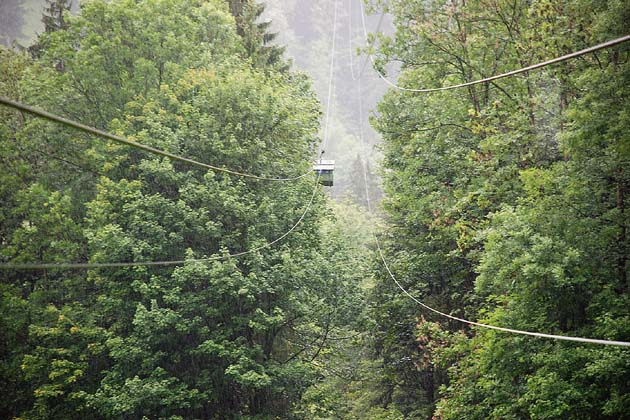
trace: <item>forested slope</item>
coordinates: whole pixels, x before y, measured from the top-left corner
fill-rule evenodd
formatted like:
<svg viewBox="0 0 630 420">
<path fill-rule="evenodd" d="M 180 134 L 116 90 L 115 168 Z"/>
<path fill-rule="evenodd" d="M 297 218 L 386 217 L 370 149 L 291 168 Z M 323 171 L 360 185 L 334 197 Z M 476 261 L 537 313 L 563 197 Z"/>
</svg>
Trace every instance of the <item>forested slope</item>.
<svg viewBox="0 0 630 420">
<path fill-rule="evenodd" d="M 254 178 L 207 169 L 109 141 L 0 106 L 0 418 L 15 419 L 611 419 L 630 418 L 630 352 L 627 347 L 570 342 L 473 327 L 429 311 L 409 297 L 458 318 L 525 331 L 630 342 L 630 134 L 630 42 L 511 77 L 446 91 L 423 93 L 399 90 L 450 86 L 513 70 L 629 34 L 630 6 L 624 0 L 438 0 L 369 1 L 367 5 L 392 14 L 396 32 L 374 40 L 375 67 L 394 84 L 370 119 L 383 138 L 384 221 L 355 204 L 331 203 L 311 175 L 283 183 L 255 178 L 294 178 L 309 173 L 324 131 L 333 151 L 360 156 L 342 175 L 363 205 L 377 182 L 363 177 L 373 141 L 362 129 L 376 79 L 352 77 L 348 54 L 357 43 L 359 1 L 313 3 L 300 15 L 297 1 L 287 2 L 284 18 L 304 26 L 286 38 L 312 47 L 311 64 L 325 74 L 332 58 L 332 99 L 322 112 L 307 76 L 292 70 L 261 16 L 264 7 L 251 0 L 87 0 L 78 15 L 50 16 L 39 39 L 26 51 L 0 50 L 0 94 L 153 147 Z M 384 74 L 401 63 L 401 74 Z M 330 131 L 319 128 L 329 118 Z"/>
<path fill-rule="evenodd" d="M 272 55 L 284 54 L 294 69 L 307 73 L 313 82 L 313 89 L 322 103 L 322 111 L 327 112 L 330 118 L 330 136 L 332 140 L 328 145 L 327 158 L 337 160 L 336 182 L 330 190 L 331 197 L 339 201 L 350 199 L 365 206 L 359 156 L 361 148 L 356 122 L 358 117 L 358 100 L 351 72 L 357 74 L 364 61 L 354 56 L 358 47 L 365 44 L 359 1 L 315 2 L 308 0 L 267 0 L 254 7 L 246 7 L 244 19 L 238 19 L 242 24 L 241 33 L 263 30 L 259 35 L 263 37 L 267 47 L 274 45 Z M 69 5 L 74 14 L 79 10 L 79 0 L 4 0 L 0 5 L 0 42 L 7 46 L 16 45 L 25 48 L 32 44 L 37 34 L 46 31 L 42 19 L 42 11 L 60 5 Z M 370 67 L 366 65 L 363 72 L 364 93 L 362 98 L 367 109 L 374 108 L 387 89 Z M 336 34 L 336 50 L 333 74 L 333 89 L 330 113 L 325 108 L 328 89 L 332 23 L 335 8 L 339 16 L 339 29 Z M 380 137 L 364 119 L 363 123 L 370 146 L 368 151 L 371 171 L 378 176 L 377 167 L 381 154 L 375 146 L 380 141 Z M 375 177 L 372 187 L 375 199 L 382 195 L 379 178 Z M 369 28 L 376 27 L 379 15 L 365 17 Z M 234 11 L 249 3 L 235 0 L 230 2 Z M 381 29 L 391 28 L 387 17 Z M 247 41 L 246 49 L 258 44 Z"/>
<path fill-rule="evenodd" d="M 2 264 L 45 263 L 106 264 L 83 269 L 1 269 L 1 326 L 0 417 L 32 419 L 291 418 L 302 393 L 322 372 L 315 358 L 328 346 L 327 336 L 340 336 L 362 310 L 355 250 L 337 229 L 313 175 L 289 182 L 267 182 L 199 168 L 110 142 L 3 107 L 0 125 L 0 259 Z M 67 14 L 38 39 L 32 55 L 5 50 L 1 51 L 0 94 L 163 150 L 231 170 L 267 177 L 293 177 L 310 171 L 318 141 L 319 107 L 305 75 L 289 71 L 278 49 L 267 44 L 266 26 L 257 24 L 254 2 L 159 0 L 87 0 L 76 17 Z M 282 236 L 299 221 L 303 222 L 271 248 L 264 245 Z M 198 259 L 185 264 L 168 265 L 169 260 Z M 107 263 L 131 263 L 117 268 Z"/>
</svg>

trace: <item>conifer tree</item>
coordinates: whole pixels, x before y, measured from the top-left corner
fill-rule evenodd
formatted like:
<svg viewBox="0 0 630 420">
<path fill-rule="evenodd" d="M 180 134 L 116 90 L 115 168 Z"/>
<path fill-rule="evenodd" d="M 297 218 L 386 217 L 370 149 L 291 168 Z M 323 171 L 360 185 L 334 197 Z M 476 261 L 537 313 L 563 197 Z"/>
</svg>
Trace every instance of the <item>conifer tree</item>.
<svg viewBox="0 0 630 420">
<path fill-rule="evenodd" d="M 277 46 L 271 44 L 276 38 L 278 34 L 269 32 L 271 22 L 267 21 L 261 22 L 259 21 L 265 10 L 266 6 L 262 3 L 258 3 L 252 0 L 229 0 L 230 11 L 236 20 L 237 32 L 243 39 L 243 43 L 246 49 L 247 55 L 254 60 L 255 65 L 262 67 L 268 66 L 275 67 L 282 71 L 287 71 L 289 67 L 282 57 L 286 48 Z"/>
<path fill-rule="evenodd" d="M 42 21 L 44 24 L 44 28 L 45 32 L 54 32 L 68 27 L 64 18 L 66 13 L 70 11 L 72 4 L 72 0 L 46 0 Z"/>
<path fill-rule="evenodd" d="M 68 25 L 65 18 L 66 14 L 70 11 L 73 1 L 71 0 L 46 0 L 42 16 L 42 21 L 44 25 L 44 34 L 50 34 L 60 30 L 68 29 Z M 44 36 L 39 38 L 37 42 L 27 49 L 34 58 L 39 58 L 46 47 L 45 44 L 48 37 Z M 63 63 L 59 62 L 56 66 L 59 71 L 63 70 Z"/>
</svg>

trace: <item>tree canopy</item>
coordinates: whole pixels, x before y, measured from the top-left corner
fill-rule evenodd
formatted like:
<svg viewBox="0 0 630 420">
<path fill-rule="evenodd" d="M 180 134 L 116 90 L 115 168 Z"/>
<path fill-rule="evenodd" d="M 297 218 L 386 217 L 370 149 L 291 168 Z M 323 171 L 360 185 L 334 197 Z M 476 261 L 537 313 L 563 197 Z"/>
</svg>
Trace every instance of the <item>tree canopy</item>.
<svg viewBox="0 0 630 420">
<path fill-rule="evenodd" d="M 536 71 L 458 90 L 419 95 L 393 90 L 382 101 L 374 123 L 384 137 L 386 208 L 390 224 L 386 252 L 395 274 L 410 292 L 432 307 L 470 320 L 523 330 L 625 341 L 630 337 L 628 303 L 628 135 L 622 128 L 628 112 L 628 44 Z M 383 271 L 375 291 L 376 353 L 384 359 L 383 375 L 386 379 L 381 405 L 397 410 L 405 418 L 476 419 L 627 418 L 630 390 L 627 379 L 630 368 L 627 350 L 550 341 L 473 328 L 425 312 L 400 292 Z M 391 1 L 387 8 L 395 16 L 396 36 L 380 38 L 377 63 L 399 60 L 403 67 L 397 83 L 409 88 L 431 88 L 467 82 L 537 63 L 625 35 L 630 8 L 621 1 L 536 1 Z"/>
<path fill-rule="evenodd" d="M 338 90 L 339 102 L 358 109 L 337 117 L 352 120 L 332 129 L 353 143 L 344 153 L 357 158 L 342 172 L 355 194 L 352 200 L 331 201 L 312 175 L 284 182 L 268 182 L 195 166 L 107 140 L 0 106 L 0 255 L 0 417 L 10 419 L 397 419 L 625 419 L 630 413 L 630 352 L 627 348 L 551 340 L 470 326 L 425 310 L 395 285 L 388 270 L 418 300 L 449 315 L 494 326 L 560 335 L 630 342 L 630 134 L 630 43 L 625 43 L 517 76 L 429 94 L 390 89 L 370 119 L 382 138 L 382 169 L 376 169 L 358 140 L 369 141 L 357 116 L 367 114 L 356 80 Z M 308 76 L 292 69 L 263 14 L 264 4 L 253 0 L 87 0 L 73 16 L 65 0 L 46 1 L 45 30 L 28 50 L 0 49 L 0 94 L 143 144 L 221 168 L 264 177 L 293 177 L 310 172 L 318 145 L 322 112 Z M 383 9 L 393 17 L 395 32 L 370 36 L 376 68 L 403 88 L 434 88 L 468 82 L 523 67 L 626 35 L 630 6 L 622 0 L 433 0 L 366 1 L 370 11 Z M 321 32 L 334 3 L 309 5 L 314 24 L 301 32 Z M 382 209 L 368 205 L 368 197 L 379 193 L 372 172 L 383 174 L 385 194 Z M 86 267 L 9 268 L 8 264 L 90 264 Z M 392 62 L 400 64 L 400 74 L 388 74 Z M 306 14 L 289 16 L 305 26 Z"/>
<path fill-rule="evenodd" d="M 342 335 L 360 306 L 356 275 L 350 265 L 354 255 L 343 234 L 325 226 L 336 224 L 313 177 L 280 184 L 241 178 L 219 172 L 207 172 L 2 108 L 2 177 L 1 262 L 138 262 L 214 258 L 175 266 L 138 266 L 67 270 L 2 270 L 1 305 L 7 315 L 2 321 L 2 418 L 76 418 L 291 418 L 303 391 L 321 375 L 314 361 L 327 345 L 329 336 Z M 64 24 L 41 34 L 34 58 L 6 50 L 2 50 L 2 94 L 170 152 L 242 172 L 269 176 L 302 174 L 310 169 L 319 128 L 319 106 L 305 76 L 278 65 L 280 58 L 261 60 L 250 34 L 242 32 L 237 24 L 259 15 L 234 18 L 223 1 L 145 0 L 85 1 L 78 16 L 63 15 Z M 313 195 L 312 205 L 292 234 L 273 247 L 251 251 L 283 235 L 300 219 Z M 216 258 L 248 251 L 241 258 Z M 267 28 L 259 26 L 256 38 Z"/>
</svg>

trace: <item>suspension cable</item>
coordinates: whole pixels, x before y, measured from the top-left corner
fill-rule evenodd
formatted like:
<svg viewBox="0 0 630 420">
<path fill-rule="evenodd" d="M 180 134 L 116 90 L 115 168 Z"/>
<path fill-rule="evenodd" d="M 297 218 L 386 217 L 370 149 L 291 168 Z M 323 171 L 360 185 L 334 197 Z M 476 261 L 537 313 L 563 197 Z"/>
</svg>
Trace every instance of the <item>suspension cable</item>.
<svg viewBox="0 0 630 420">
<path fill-rule="evenodd" d="M 204 169 L 227 173 L 227 174 L 264 181 L 293 181 L 301 179 L 311 174 L 311 170 L 298 176 L 290 177 L 268 177 L 244 173 L 199 162 L 195 160 L 181 156 L 130 140 L 124 137 L 116 135 L 48 112 L 10 99 L 0 95 L 0 104 L 4 105 L 11 108 L 69 127 L 121 144 L 128 146 L 177 161 L 199 167 Z"/>
<path fill-rule="evenodd" d="M 203 263 L 228 259 L 243 256 L 263 250 L 272 246 L 286 238 L 289 235 L 299 226 L 306 216 L 312 205 L 318 189 L 319 175 L 310 198 L 298 220 L 292 225 L 290 229 L 275 239 L 262 245 L 242 252 L 217 255 L 205 258 L 178 260 L 152 261 L 126 262 L 86 263 L 32 263 L 16 264 L 10 263 L 4 264 L 0 264 L 0 270 L 36 270 L 57 269 L 61 270 L 72 269 L 118 268 L 128 267 L 153 266 L 175 266 L 190 263 Z"/>
<path fill-rule="evenodd" d="M 354 32 L 353 28 L 353 24 L 352 15 L 353 9 L 352 5 L 354 0 L 349 0 L 349 33 L 350 55 L 350 64 L 351 74 L 352 80 L 356 80 L 355 81 L 363 75 L 367 66 L 370 57 L 369 55 L 364 58 L 359 71 L 358 75 L 355 76 L 354 71 L 354 67 L 352 47 L 352 41 Z M 384 20 L 385 12 L 383 11 L 380 16 L 374 33 L 378 33 L 379 32 Z M 363 27 L 368 48 L 372 46 L 372 43 L 368 41 L 368 34 L 367 36 L 365 21 Z M 363 19 L 363 9 L 361 13 Z M 364 0 L 358 0 L 361 2 Z"/>
<path fill-rule="evenodd" d="M 332 96 L 334 80 L 334 68 L 336 49 L 337 16 L 337 1 L 333 0 L 333 15 L 334 13 L 333 22 L 333 32 L 331 50 L 329 70 L 329 76 L 327 94 L 326 115 L 324 127 L 324 139 L 322 147 L 322 154 L 324 153 L 327 147 L 329 139 L 329 128 L 331 112 Z"/>
<path fill-rule="evenodd" d="M 560 340 L 594 344 L 622 346 L 626 347 L 630 347 L 630 342 L 598 339 L 570 336 L 558 335 L 527 331 L 508 328 L 495 326 L 467 320 L 463 318 L 456 317 L 433 308 L 427 305 L 409 293 L 398 281 L 387 264 L 383 251 L 377 237 L 376 241 L 379 254 L 385 268 L 389 275 L 401 291 L 416 303 L 426 309 L 441 316 L 467 324 L 488 329 L 498 330 L 499 331 L 523 335 Z"/>
<path fill-rule="evenodd" d="M 626 35 L 576 52 L 571 53 L 539 63 L 515 70 L 477 80 L 454 85 L 435 88 L 422 88 L 422 89 L 402 87 L 387 78 L 376 66 L 374 57 L 368 49 L 368 56 L 372 63 L 374 71 L 378 74 L 379 78 L 392 87 L 402 91 L 420 93 L 426 93 L 451 90 L 488 82 L 528 72 L 537 69 L 569 60 L 584 55 L 621 44 L 630 40 L 630 35 Z M 362 21 L 364 34 L 366 41 L 371 46 L 368 39 L 364 8 L 362 0 L 360 0 Z M 385 7 L 381 14 L 381 21 L 385 13 Z"/>
<path fill-rule="evenodd" d="M 442 312 L 429 306 L 414 296 L 405 288 L 401 284 L 394 275 L 388 264 L 379 240 L 375 233 L 374 236 L 379 256 L 389 276 L 400 290 L 409 298 L 424 309 L 446 318 L 470 325 L 509 333 L 559 340 L 593 344 L 621 346 L 626 347 L 630 347 L 630 342 L 598 339 L 580 337 L 549 334 L 495 326 L 468 320 Z M 358 79 L 360 130 L 360 141 L 363 152 L 363 157 L 361 160 L 366 199 L 369 214 L 373 214 L 368 185 L 367 156 L 367 143 L 364 136 L 363 129 L 363 105 L 361 79 Z"/>
</svg>

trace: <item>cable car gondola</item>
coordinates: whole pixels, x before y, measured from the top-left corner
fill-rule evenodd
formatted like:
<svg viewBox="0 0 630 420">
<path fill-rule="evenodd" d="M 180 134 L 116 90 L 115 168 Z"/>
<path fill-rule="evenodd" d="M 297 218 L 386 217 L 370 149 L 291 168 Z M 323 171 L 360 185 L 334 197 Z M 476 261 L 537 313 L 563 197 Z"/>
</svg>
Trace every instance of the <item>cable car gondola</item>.
<svg viewBox="0 0 630 420">
<path fill-rule="evenodd" d="M 324 160 L 320 159 L 313 167 L 314 172 L 319 176 L 319 181 L 321 185 L 328 186 L 333 186 L 333 175 L 335 160 Z"/>
</svg>

